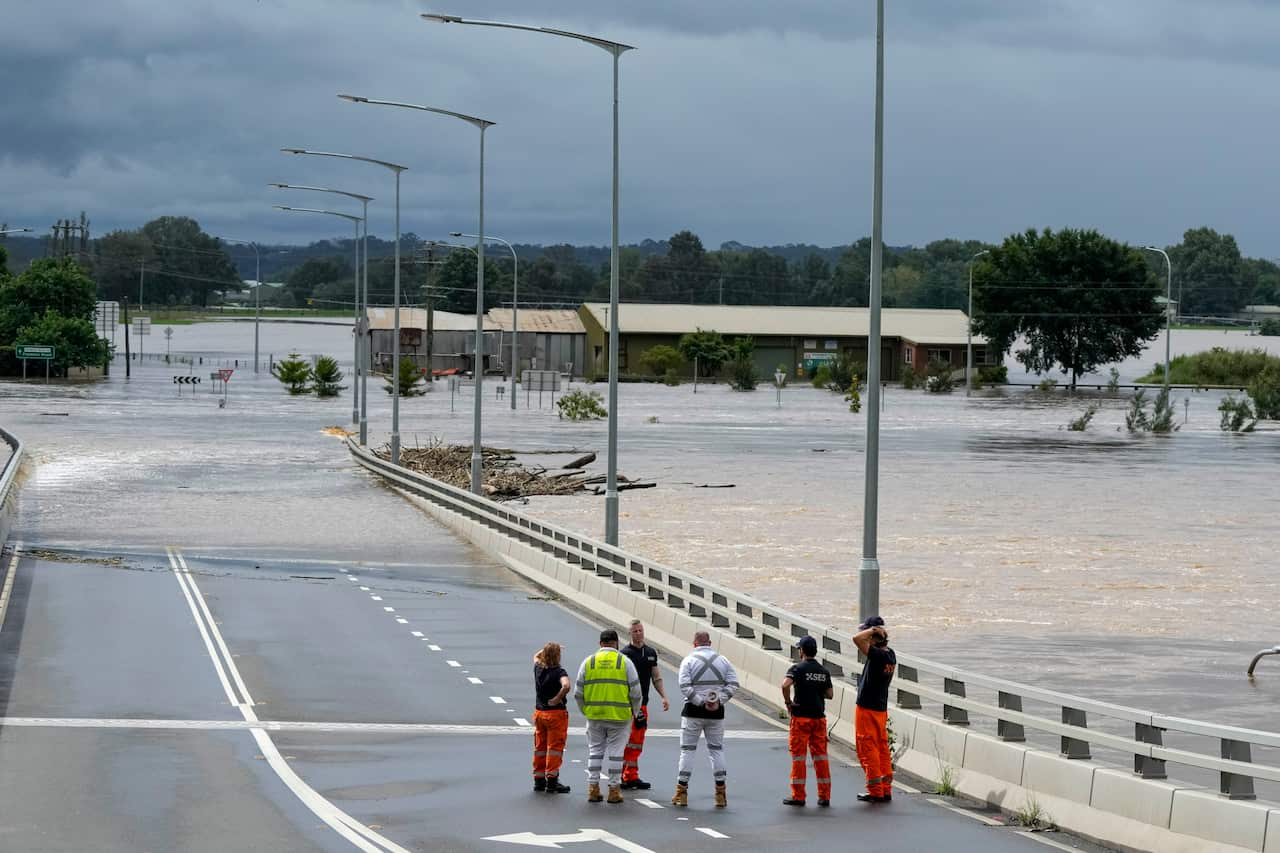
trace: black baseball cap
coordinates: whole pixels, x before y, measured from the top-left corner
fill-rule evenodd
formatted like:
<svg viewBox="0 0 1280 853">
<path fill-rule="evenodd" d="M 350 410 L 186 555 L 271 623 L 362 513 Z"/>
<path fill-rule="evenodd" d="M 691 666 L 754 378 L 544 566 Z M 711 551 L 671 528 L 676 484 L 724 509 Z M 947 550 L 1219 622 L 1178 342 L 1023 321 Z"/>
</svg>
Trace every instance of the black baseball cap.
<svg viewBox="0 0 1280 853">
<path fill-rule="evenodd" d="M 885 623 L 884 619 L 878 615 L 871 615 L 859 625 L 859 630 L 866 630 L 873 627 L 883 627 Z"/>
<path fill-rule="evenodd" d="M 816 640 L 813 636 L 806 635 L 798 640 L 794 645 L 808 656 L 816 656 L 818 645 Z"/>
<path fill-rule="evenodd" d="M 616 630 L 612 628 L 606 628 L 601 631 L 599 639 L 599 643 L 618 642 L 619 636 Z"/>
</svg>

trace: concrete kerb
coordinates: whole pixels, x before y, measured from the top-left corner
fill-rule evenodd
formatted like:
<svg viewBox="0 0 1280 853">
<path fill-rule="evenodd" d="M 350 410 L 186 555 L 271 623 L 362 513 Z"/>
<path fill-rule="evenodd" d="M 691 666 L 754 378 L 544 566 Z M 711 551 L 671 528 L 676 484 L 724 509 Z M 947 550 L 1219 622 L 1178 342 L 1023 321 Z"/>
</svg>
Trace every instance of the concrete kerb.
<svg viewBox="0 0 1280 853">
<path fill-rule="evenodd" d="M 1280 812 L 1259 804 L 1228 800 L 1212 793 L 1142 779 L 1086 761 L 1070 760 L 949 725 L 920 713 L 891 707 L 890 720 L 897 738 L 896 765 L 904 773 L 936 782 L 941 774 L 940 760 L 957 768 L 955 787 L 962 795 L 1013 813 L 1034 798 L 1059 827 L 1102 843 L 1131 850 L 1157 850 L 1172 853 L 1280 853 Z M 778 685 L 791 662 L 784 653 L 767 651 L 725 629 L 713 627 L 625 585 L 512 539 L 447 507 L 403 489 L 397 491 L 522 576 L 605 622 L 624 628 L 633 617 L 644 620 L 651 643 L 678 657 L 688 650 L 694 630 L 708 630 L 715 646 L 735 663 L 744 689 L 773 709 L 782 710 Z M 855 697 L 852 685 L 836 683 L 834 738 L 852 747 L 854 739 L 852 714 Z"/>
</svg>

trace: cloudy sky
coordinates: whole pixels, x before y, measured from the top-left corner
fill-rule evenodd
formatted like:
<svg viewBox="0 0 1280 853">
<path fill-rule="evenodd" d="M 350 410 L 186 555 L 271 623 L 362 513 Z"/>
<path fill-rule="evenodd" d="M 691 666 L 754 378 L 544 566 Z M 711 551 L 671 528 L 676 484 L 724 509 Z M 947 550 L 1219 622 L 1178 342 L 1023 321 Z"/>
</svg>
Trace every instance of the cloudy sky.
<svg viewBox="0 0 1280 853">
<path fill-rule="evenodd" d="M 347 210 L 336 197 L 269 190 L 268 181 L 323 184 L 372 194 L 371 230 L 390 236 L 393 183 L 389 172 L 364 164 L 280 154 L 281 146 L 345 151 L 404 163 L 402 228 L 430 238 L 476 226 L 478 131 L 449 117 L 339 101 L 337 92 L 444 107 L 496 121 L 487 138 L 487 231 L 520 242 L 608 243 L 611 57 L 589 45 L 539 34 L 428 24 L 417 13 L 431 11 L 587 31 L 637 46 L 622 58 L 622 236 L 628 242 L 693 228 L 712 248 L 721 242 L 842 244 L 870 232 L 874 0 L 454 0 L 437 4 L 404 0 L 44 0 L 7 3 L 0 32 L 0 220 L 45 229 L 55 219 L 87 210 L 97 234 L 166 214 L 193 215 L 212 233 L 271 241 L 299 242 L 348 233 L 338 219 L 272 211 L 272 202 Z M 916 245 L 947 236 L 993 239 L 1030 226 L 1093 226 L 1129 242 L 1173 243 L 1187 227 L 1205 224 L 1236 234 L 1247 255 L 1280 257 L 1277 155 L 1280 146 L 1280 2 L 1267 0 L 888 0 L 886 241 Z"/>
</svg>

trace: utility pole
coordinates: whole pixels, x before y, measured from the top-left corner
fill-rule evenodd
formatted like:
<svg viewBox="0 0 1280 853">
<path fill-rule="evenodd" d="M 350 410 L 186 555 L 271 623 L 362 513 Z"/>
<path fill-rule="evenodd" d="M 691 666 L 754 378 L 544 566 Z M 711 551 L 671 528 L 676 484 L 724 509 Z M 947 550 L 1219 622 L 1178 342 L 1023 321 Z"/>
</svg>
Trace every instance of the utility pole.
<svg viewBox="0 0 1280 853">
<path fill-rule="evenodd" d="M 124 295 L 123 300 L 124 330 L 126 357 L 126 378 L 130 378 L 131 372 L 130 334 L 129 332 L 128 305 L 128 297 Z"/>
</svg>

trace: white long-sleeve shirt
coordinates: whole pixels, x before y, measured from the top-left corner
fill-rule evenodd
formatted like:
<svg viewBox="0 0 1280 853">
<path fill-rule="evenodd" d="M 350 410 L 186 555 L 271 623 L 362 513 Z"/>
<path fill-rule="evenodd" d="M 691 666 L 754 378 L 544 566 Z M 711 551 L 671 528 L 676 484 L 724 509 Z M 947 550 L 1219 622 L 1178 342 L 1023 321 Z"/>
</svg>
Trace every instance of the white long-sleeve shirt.
<svg viewBox="0 0 1280 853">
<path fill-rule="evenodd" d="M 601 647 L 597 653 L 604 652 L 618 652 L 624 664 L 629 688 L 629 700 L 631 704 L 633 717 L 639 714 L 642 706 L 642 694 L 638 672 L 633 663 L 616 649 L 612 647 Z M 594 655 L 584 659 L 577 673 L 573 695 L 580 711 L 585 715 L 585 680 L 587 663 Z"/>
<path fill-rule="evenodd" d="M 710 646 L 700 646 L 684 658 L 680 666 L 678 680 L 679 688 L 687 704 L 685 716 L 690 716 L 688 705 L 701 709 L 714 697 L 721 707 L 732 698 L 739 688 L 738 674 L 732 664 Z"/>
</svg>

